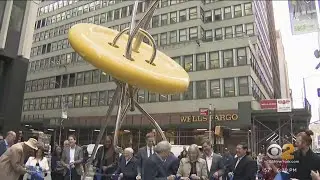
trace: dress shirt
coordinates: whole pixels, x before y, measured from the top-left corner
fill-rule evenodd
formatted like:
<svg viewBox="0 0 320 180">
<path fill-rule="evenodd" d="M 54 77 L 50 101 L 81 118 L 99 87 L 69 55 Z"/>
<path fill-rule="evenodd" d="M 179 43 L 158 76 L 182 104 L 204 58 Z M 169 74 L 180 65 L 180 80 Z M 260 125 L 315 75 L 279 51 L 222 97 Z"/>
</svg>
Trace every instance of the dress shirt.
<svg viewBox="0 0 320 180">
<path fill-rule="evenodd" d="M 154 148 L 152 146 L 151 149 L 152 154 L 150 154 L 150 147 L 147 146 L 147 153 L 149 158 L 154 152 Z"/>
<path fill-rule="evenodd" d="M 234 167 L 235 170 L 237 166 L 241 160 L 244 156 L 240 157 L 239 157 L 235 165 L 235 169 Z"/>
<path fill-rule="evenodd" d="M 4 140 L 7 150 L 9 147 L 9 145 L 7 141 L 6 140 L 5 138 Z"/>
<path fill-rule="evenodd" d="M 130 159 L 126 160 L 126 166 L 128 164 L 132 157 Z"/>
<path fill-rule="evenodd" d="M 75 148 L 71 148 L 70 146 L 70 162 L 68 163 L 72 163 L 76 160 L 74 158 L 75 156 Z"/>
<path fill-rule="evenodd" d="M 210 171 L 212 164 L 213 154 L 212 152 L 210 156 L 206 156 L 206 160 L 208 169 L 208 171 Z"/>
</svg>

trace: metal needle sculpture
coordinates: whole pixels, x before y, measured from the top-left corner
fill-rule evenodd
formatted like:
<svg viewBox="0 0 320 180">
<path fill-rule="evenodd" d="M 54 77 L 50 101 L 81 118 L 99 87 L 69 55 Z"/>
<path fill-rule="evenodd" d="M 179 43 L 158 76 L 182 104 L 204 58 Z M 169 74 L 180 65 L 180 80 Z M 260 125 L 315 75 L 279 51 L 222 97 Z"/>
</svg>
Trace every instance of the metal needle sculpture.
<svg viewBox="0 0 320 180">
<path fill-rule="evenodd" d="M 155 10 L 158 6 L 160 0 L 150 1 L 146 1 L 148 9 L 136 25 L 135 20 L 139 1 L 135 1 L 132 14 L 131 24 L 130 28 L 125 29 L 114 36 L 115 31 L 105 27 L 91 24 L 78 24 L 72 27 L 69 31 L 69 41 L 74 50 L 78 53 L 87 61 L 93 65 L 114 77 L 117 86 L 114 94 L 106 114 L 104 125 L 101 128 L 93 150 L 92 155 L 87 164 L 91 164 L 104 134 L 111 116 L 112 112 L 117 104 L 116 123 L 114 137 L 114 148 L 119 150 L 118 143 L 118 139 L 119 131 L 129 109 L 134 112 L 136 107 L 142 114 L 146 116 L 164 141 L 166 139 L 165 135 L 156 120 L 141 107 L 135 98 L 140 88 L 159 93 L 166 94 L 180 93 L 186 91 L 189 85 L 189 77 L 187 72 L 183 68 L 161 52 L 156 49 L 156 43 L 150 34 L 144 30 L 148 27 Z M 99 42 L 104 41 L 102 37 L 110 36 L 114 39 L 107 42 Z M 141 41 L 145 37 L 148 39 L 151 46 Z M 152 57 L 148 60 L 142 59 L 148 55 Z M 155 60 L 160 61 L 156 66 Z M 101 38 L 97 37 L 99 33 Z M 122 45 L 126 47 L 119 47 Z"/>
</svg>

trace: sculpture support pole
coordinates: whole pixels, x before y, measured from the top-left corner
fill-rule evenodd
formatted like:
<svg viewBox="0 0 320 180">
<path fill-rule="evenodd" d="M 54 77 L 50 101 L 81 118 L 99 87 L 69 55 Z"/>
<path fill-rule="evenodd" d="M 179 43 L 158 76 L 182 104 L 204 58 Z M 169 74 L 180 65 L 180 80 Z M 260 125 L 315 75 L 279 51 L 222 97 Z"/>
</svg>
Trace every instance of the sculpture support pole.
<svg viewBox="0 0 320 180">
<path fill-rule="evenodd" d="M 116 120 L 116 127 L 114 133 L 114 148 L 117 149 L 118 149 L 118 139 L 120 127 L 121 120 L 123 120 L 120 118 L 124 117 L 122 115 L 122 108 L 124 100 L 125 100 L 126 94 L 125 89 L 126 91 L 126 85 L 123 83 L 120 84 L 121 91 L 119 101 L 117 113 Z"/>
</svg>

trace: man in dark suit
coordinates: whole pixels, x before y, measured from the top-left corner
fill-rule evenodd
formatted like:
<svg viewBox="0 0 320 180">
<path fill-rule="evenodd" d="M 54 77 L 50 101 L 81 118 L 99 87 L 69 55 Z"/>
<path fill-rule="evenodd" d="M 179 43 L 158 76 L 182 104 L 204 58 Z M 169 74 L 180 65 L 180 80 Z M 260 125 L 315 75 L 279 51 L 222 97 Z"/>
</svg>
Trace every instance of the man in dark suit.
<svg viewBox="0 0 320 180">
<path fill-rule="evenodd" d="M 180 161 L 180 159 L 179 159 L 171 152 L 169 156 L 166 160 L 164 164 L 169 177 L 171 175 L 176 175 L 177 172 L 179 167 Z"/>
<path fill-rule="evenodd" d="M 138 171 L 137 179 L 140 180 L 144 175 L 145 168 L 145 163 L 148 158 L 154 153 L 154 148 L 155 138 L 153 133 L 148 133 L 146 136 L 146 142 L 147 146 L 143 147 L 138 150 L 137 157 L 137 173 Z"/>
<path fill-rule="evenodd" d="M 257 164 L 248 154 L 248 146 L 244 144 L 238 144 L 236 148 L 236 153 L 237 157 L 234 162 L 232 169 L 232 172 L 228 173 L 229 177 L 232 177 L 233 175 L 233 180 L 255 180 L 256 178 L 257 168 Z"/>
<path fill-rule="evenodd" d="M 62 155 L 61 162 L 64 167 L 65 167 L 64 176 L 65 176 L 64 179 L 67 180 L 80 180 L 83 173 L 83 166 L 82 168 L 83 157 L 82 148 L 76 145 L 76 138 L 74 135 L 70 135 L 68 138 L 70 145 L 70 146 L 64 149 Z M 71 179 L 70 177 L 71 174 Z"/>
<path fill-rule="evenodd" d="M 202 144 L 203 151 L 204 153 L 202 158 L 206 161 L 207 166 L 208 174 L 209 179 L 213 178 L 218 179 L 223 176 L 225 169 L 222 156 L 213 152 L 212 145 L 210 141 L 211 140 L 205 140 Z"/>
<path fill-rule="evenodd" d="M 229 180 L 228 173 L 229 172 L 233 171 L 232 170 L 232 166 L 235 159 L 234 158 L 230 153 L 230 152 L 226 147 L 224 150 L 223 159 L 225 170 L 225 172 L 223 176 L 223 180 L 227 180 L 225 179 Z"/>
<path fill-rule="evenodd" d="M 16 137 L 16 133 L 13 131 L 9 131 L 7 134 L 7 135 L 5 139 L 0 141 L 0 156 L 10 147 L 14 144 Z"/>
<path fill-rule="evenodd" d="M 136 180 L 137 172 L 137 161 L 135 157 L 133 157 L 133 152 L 134 152 L 132 148 L 125 148 L 123 154 L 120 158 L 118 167 L 114 174 L 119 176 L 121 179 L 122 180 Z"/>
<path fill-rule="evenodd" d="M 168 177 L 168 174 L 165 166 L 165 162 L 171 152 L 171 144 L 167 141 L 160 141 L 155 148 L 155 152 L 151 157 L 146 160 L 144 168 L 145 168 L 144 175 L 142 178 L 142 180 L 174 180 L 175 178 L 175 176 L 173 175 Z"/>
</svg>

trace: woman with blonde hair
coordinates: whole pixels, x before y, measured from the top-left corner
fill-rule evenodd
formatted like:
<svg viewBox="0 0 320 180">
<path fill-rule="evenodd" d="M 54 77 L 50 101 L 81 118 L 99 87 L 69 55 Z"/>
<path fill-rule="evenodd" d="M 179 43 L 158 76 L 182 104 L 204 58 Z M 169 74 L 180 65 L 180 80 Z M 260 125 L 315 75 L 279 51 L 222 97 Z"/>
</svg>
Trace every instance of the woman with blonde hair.
<svg viewBox="0 0 320 180">
<path fill-rule="evenodd" d="M 207 180 L 208 178 L 208 174 L 205 160 L 201 158 L 201 154 L 199 148 L 196 144 L 192 144 L 188 149 L 187 154 L 188 152 L 188 157 L 184 158 L 181 159 L 179 167 L 177 173 L 177 177 L 182 177 L 179 179 L 184 180 L 191 180 L 189 179 L 196 180 Z"/>
</svg>

